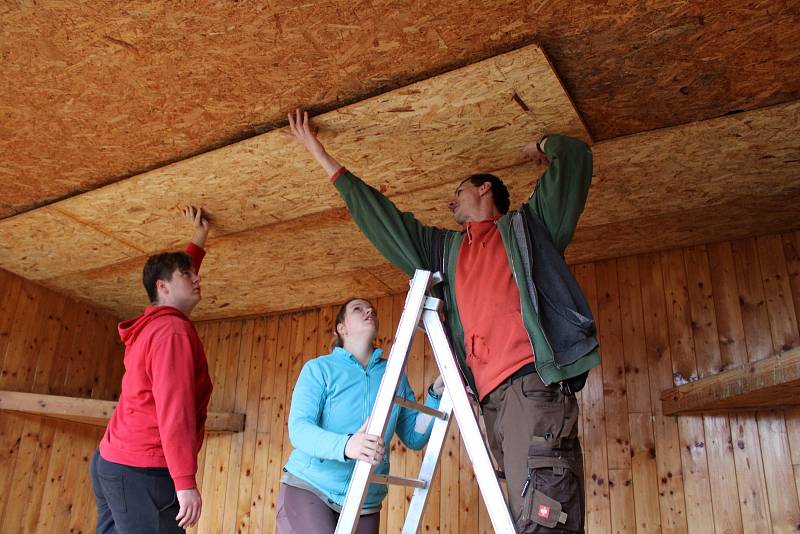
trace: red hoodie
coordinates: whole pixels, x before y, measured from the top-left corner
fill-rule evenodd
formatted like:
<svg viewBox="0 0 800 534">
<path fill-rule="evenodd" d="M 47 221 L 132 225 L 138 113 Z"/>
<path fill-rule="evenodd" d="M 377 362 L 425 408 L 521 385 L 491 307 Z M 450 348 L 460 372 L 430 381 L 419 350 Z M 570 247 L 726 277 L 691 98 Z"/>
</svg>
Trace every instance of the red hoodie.
<svg viewBox="0 0 800 534">
<path fill-rule="evenodd" d="M 135 467 L 167 467 L 177 490 L 196 488 L 197 455 L 203 443 L 205 422 L 212 389 L 206 357 L 200 340 L 190 320 L 178 309 L 167 306 L 152 306 L 146 308 L 141 316 L 120 323 L 118 328 L 120 336 L 126 347 L 124 359 L 125 368 L 119 401 L 99 446 L 101 456 L 108 461 Z M 195 268 L 199 269 L 203 250 L 190 244 L 186 251 L 193 257 Z"/>
</svg>

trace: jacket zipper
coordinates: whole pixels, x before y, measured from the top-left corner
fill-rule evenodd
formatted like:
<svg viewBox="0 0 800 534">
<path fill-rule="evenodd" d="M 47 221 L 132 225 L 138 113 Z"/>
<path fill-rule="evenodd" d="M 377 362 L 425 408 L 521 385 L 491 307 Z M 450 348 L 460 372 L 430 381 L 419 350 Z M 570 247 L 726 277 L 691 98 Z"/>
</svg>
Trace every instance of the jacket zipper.
<svg viewBox="0 0 800 534">
<path fill-rule="evenodd" d="M 529 333 L 525 327 L 525 329 L 527 338 L 531 347 L 534 358 L 534 364 L 536 368 L 536 362 L 538 361 L 536 357 L 536 351 Z M 512 274 L 519 291 L 519 284 L 516 273 L 513 267 L 513 259 L 512 262 Z M 522 299 L 521 292 L 519 292 L 520 296 L 520 306 L 521 308 L 520 312 L 522 317 L 522 310 L 523 304 Z M 546 335 L 545 337 L 545 341 L 547 341 Z M 523 328 L 524 326 L 524 319 L 523 321 Z M 549 347 L 549 341 L 548 344 Z"/>
<path fill-rule="evenodd" d="M 511 264 L 510 266 L 515 283 L 518 289 L 520 304 L 520 313 L 522 317 L 523 304 L 522 299 L 522 294 L 519 290 L 519 283 L 516 270 L 516 265 L 513 258 L 513 252 L 509 254 L 511 259 Z M 527 328 L 525 328 L 526 334 L 534 356 L 534 364 L 538 375 L 543 384 L 547 385 L 538 373 L 538 367 L 536 363 L 538 360 L 536 356 L 536 351 Z M 536 320 L 537 324 L 548 347 L 553 355 L 553 363 L 555 366 L 555 355 L 551 345 L 542 327 L 537 314 Z M 510 222 L 513 234 L 513 220 Z M 524 323 L 524 316 L 523 319 L 523 327 Z M 502 238 L 502 231 L 501 233 L 501 240 Z"/>
<path fill-rule="evenodd" d="M 561 368 L 556 361 L 554 349 L 553 349 L 546 332 L 542 326 L 539 318 L 539 314 L 537 313 L 536 321 L 539 328 L 545 341 L 553 356 L 553 364 L 556 369 L 560 369 Z M 530 236 L 531 232 L 528 226 L 527 218 L 523 206 L 523 211 L 519 212 L 521 217 L 526 238 Z M 533 243 L 528 243 L 529 255 Z M 513 226 L 513 220 L 512 222 L 512 228 Z"/>
<path fill-rule="evenodd" d="M 367 402 L 369 391 L 369 380 L 368 371 L 371 361 L 364 370 L 364 390 L 362 408 L 362 419 L 365 421 L 368 416 L 368 409 Z"/>
</svg>

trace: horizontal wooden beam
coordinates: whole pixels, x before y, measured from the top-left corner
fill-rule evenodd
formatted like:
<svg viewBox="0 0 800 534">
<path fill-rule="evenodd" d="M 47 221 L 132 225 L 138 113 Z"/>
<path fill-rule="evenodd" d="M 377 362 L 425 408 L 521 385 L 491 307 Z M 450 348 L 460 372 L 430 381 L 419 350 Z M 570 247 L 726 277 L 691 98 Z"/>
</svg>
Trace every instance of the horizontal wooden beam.
<svg viewBox="0 0 800 534">
<path fill-rule="evenodd" d="M 0 410 L 7 410 L 51 417 L 76 422 L 98 426 L 106 426 L 118 402 L 112 401 L 9 391 L 0 391 Z M 206 424 L 206 432 L 241 432 L 244 428 L 244 414 L 228 412 L 210 412 Z"/>
<path fill-rule="evenodd" d="M 680 386 L 663 391 L 661 395 L 663 414 L 668 415 L 682 415 L 724 411 L 748 410 L 770 408 L 777 408 L 800 405 L 800 347 L 758 361 Z"/>
</svg>

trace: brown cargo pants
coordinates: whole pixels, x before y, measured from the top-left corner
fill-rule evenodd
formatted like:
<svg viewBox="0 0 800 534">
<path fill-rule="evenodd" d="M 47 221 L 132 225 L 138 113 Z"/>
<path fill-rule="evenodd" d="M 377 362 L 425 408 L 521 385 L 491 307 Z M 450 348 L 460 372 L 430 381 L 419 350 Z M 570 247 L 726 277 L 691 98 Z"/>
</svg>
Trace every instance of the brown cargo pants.
<svg viewBox="0 0 800 534">
<path fill-rule="evenodd" d="M 575 395 L 563 395 L 557 384 L 546 387 L 537 374 L 533 373 L 518 378 L 506 380 L 486 397 L 482 403 L 484 419 L 490 448 L 501 469 L 505 472 L 510 508 L 519 533 L 583 533 L 585 501 L 582 451 L 577 435 L 579 411 Z"/>
</svg>

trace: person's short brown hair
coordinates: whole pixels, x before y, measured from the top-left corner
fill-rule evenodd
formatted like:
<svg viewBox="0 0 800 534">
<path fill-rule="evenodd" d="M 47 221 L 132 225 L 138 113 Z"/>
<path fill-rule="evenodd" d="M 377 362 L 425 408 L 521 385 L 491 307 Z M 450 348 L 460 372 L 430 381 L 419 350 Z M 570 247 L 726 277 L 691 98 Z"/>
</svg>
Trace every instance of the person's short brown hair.
<svg viewBox="0 0 800 534">
<path fill-rule="evenodd" d="M 167 282 L 171 281 L 172 275 L 176 270 L 190 270 L 193 268 L 191 256 L 184 252 L 170 252 L 155 255 L 148 258 L 143 270 L 143 284 L 151 304 L 155 304 L 158 302 L 157 281 L 162 280 Z"/>
</svg>

